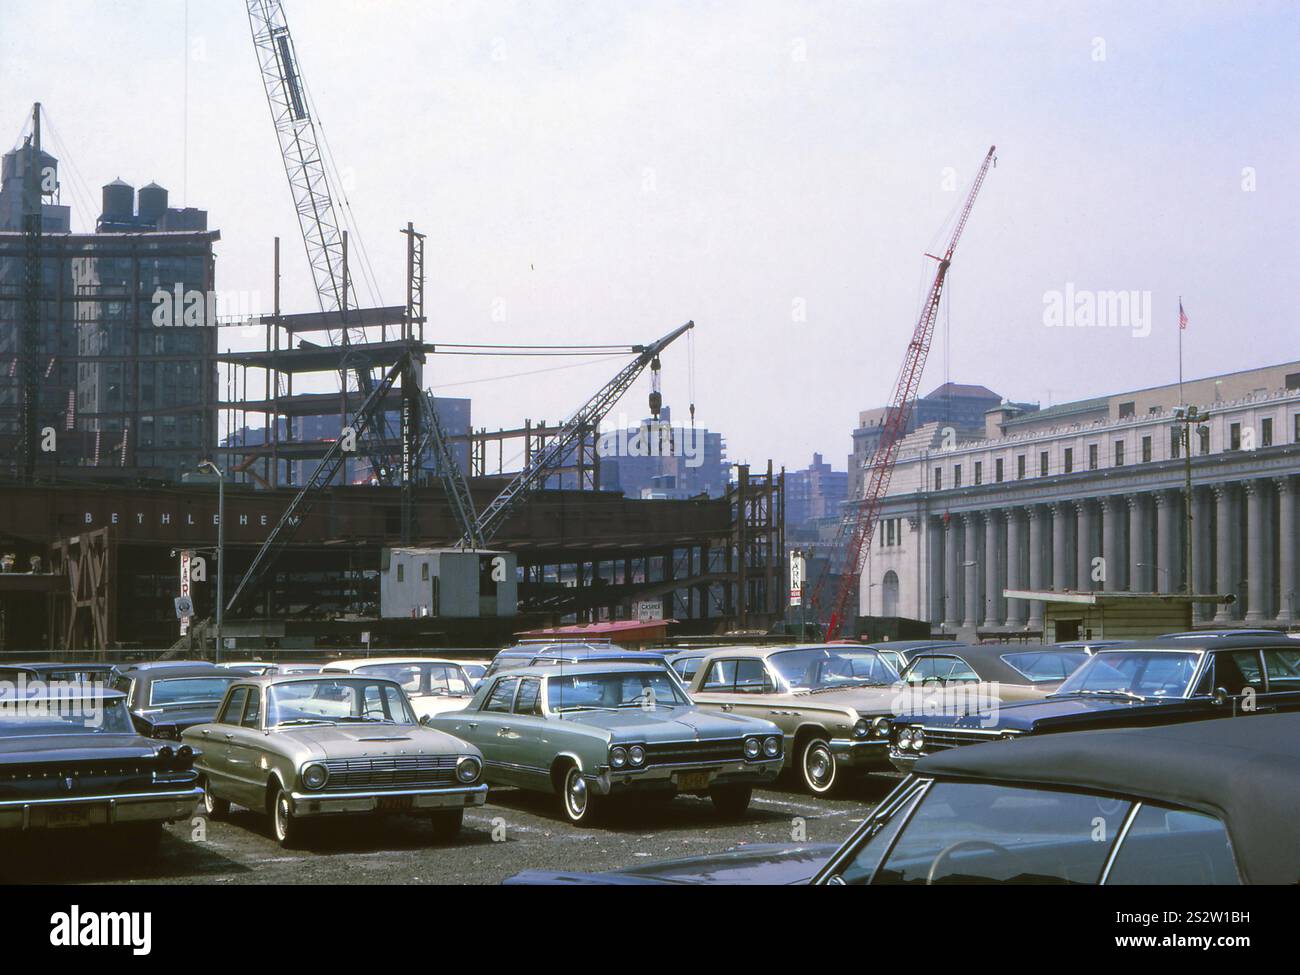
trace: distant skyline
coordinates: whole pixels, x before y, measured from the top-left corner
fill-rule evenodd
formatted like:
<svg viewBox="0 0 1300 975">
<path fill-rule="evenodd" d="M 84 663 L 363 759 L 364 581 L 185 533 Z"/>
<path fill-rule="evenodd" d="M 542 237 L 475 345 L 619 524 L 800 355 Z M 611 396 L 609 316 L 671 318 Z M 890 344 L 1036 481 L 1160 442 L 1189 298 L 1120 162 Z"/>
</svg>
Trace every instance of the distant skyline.
<svg viewBox="0 0 1300 975">
<path fill-rule="evenodd" d="M 999 153 L 957 252 L 921 394 L 949 380 L 983 384 L 1012 400 L 1049 404 L 1177 381 L 1178 296 L 1188 313 L 1183 370 L 1191 378 L 1298 359 L 1290 287 L 1300 276 L 1296 50 L 1300 50 L 1300 10 L 1292 3 L 665 3 L 595 5 L 569 2 L 395 3 L 285 0 L 304 73 L 386 303 L 402 300 L 406 221 L 428 234 L 427 335 L 432 342 L 643 343 L 692 318 L 697 423 L 726 435 L 730 459 L 805 468 L 816 451 L 842 470 L 859 411 L 886 404 L 898 369 L 949 218 L 990 143 Z M 218 289 L 259 292 L 270 310 L 272 237 L 282 237 L 285 309 L 311 310 L 313 294 L 242 5 L 238 2 L 5 0 L 0 45 L 0 146 L 16 144 L 34 100 L 46 106 L 75 230 L 91 229 L 104 182 L 166 185 L 173 204 L 203 207 L 218 230 Z M 475 425 L 493 427 L 564 417 L 618 369 L 612 360 L 546 373 L 557 361 L 436 357 L 425 373 L 438 395 L 472 397 Z M 664 355 L 663 396 L 681 422 L 690 399 L 685 338 Z M 613 411 L 645 416 L 648 375 Z M 261 337 L 228 333 L 222 346 L 254 348 Z"/>
</svg>

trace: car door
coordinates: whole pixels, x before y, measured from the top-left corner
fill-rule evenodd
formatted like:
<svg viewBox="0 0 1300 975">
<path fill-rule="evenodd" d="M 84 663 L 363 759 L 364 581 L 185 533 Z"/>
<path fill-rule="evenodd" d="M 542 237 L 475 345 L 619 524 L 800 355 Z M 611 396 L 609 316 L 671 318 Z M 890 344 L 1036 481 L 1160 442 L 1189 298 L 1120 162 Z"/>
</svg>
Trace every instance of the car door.
<svg viewBox="0 0 1300 975">
<path fill-rule="evenodd" d="M 491 688 L 477 710 L 456 712 L 438 721 L 436 726 L 449 729 L 450 733 L 476 745 L 484 755 L 485 771 L 493 781 L 510 784 L 515 780 L 509 771 L 507 743 L 511 740 L 503 736 L 498 736 L 497 732 L 508 723 L 519 678 L 515 676 L 498 676 L 494 681 Z"/>
<path fill-rule="evenodd" d="M 538 789 L 549 788 L 549 769 L 557 749 L 553 741 L 553 730 L 544 716 L 541 699 L 542 681 L 539 677 L 521 677 L 519 681 L 512 708 L 509 727 L 502 732 L 498 730 L 498 739 L 520 785 Z"/>
<path fill-rule="evenodd" d="M 733 711 L 735 703 L 735 676 L 738 658 L 720 658 L 712 661 L 702 668 L 703 672 L 697 690 L 691 694 L 697 704 L 714 710 Z"/>
<path fill-rule="evenodd" d="M 250 686 L 243 711 L 237 724 L 233 724 L 227 734 L 225 763 L 231 789 L 230 798 L 252 808 L 261 808 L 269 765 L 263 762 L 266 752 L 267 737 L 262 730 L 262 696 L 260 688 Z"/>
<path fill-rule="evenodd" d="M 1263 649 L 1264 668 L 1267 681 L 1267 694 L 1270 704 L 1280 709 L 1294 709 L 1300 706 L 1300 647 L 1295 648 L 1267 648 Z"/>
<path fill-rule="evenodd" d="M 1276 710 L 1265 691 L 1264 667 L 1259 649 L 1232 649 L 1214 652 L 1212 662 L 1212 694 L 1222 689 L 1232 703 L 1234 714 L 1246 705 L 1253 711 Z"/>
<path fill-rule="evenodd" d="M 202 765 L 207 771 L 208 780 L 221 798 L 229 798 L 238 787 L 231 774 L 229 760 L 230 742 L 233 736 L 233 730 L 241 720 L 250 688 L 246 685 L 234 685 L 229 691 L 213 723 L 203 726 L 200 731 L 201 747 L 203 754 Z"/>
</svg>

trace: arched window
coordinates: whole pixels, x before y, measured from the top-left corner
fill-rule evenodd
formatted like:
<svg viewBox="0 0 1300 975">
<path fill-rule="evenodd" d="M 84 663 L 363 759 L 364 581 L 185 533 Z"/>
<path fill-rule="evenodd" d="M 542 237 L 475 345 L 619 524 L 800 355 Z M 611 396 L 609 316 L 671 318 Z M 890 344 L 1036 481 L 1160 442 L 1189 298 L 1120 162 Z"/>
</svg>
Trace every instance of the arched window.
<svg viewBox="0 0 1300 975">
<path fill-rule="evenodd" d="M 895 571 L 890 570 L 885 573 L 882 582 L 882 615 L 887 617 L 899 615 L 898 611 L 899 603 L 899 579 Z"/>
</svg>

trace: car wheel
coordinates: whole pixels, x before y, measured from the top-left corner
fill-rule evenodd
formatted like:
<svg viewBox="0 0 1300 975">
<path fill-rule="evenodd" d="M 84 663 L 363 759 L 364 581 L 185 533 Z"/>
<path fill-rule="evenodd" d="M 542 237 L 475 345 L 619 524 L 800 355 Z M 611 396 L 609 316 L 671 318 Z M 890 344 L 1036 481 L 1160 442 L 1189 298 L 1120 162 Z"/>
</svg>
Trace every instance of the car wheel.
<svg viewBox="0 0 1300 975">
<path fill-rule="evenodd" d="M 231 805 L 230 801 L 219 798 L 213 793 L 209 782 L 205 778 L 201 783 L 204 790 L 204 795 L 202 803 L 207 818 L 214 820 L 221 820 L 228 817 Z"/>
<path fill-rule="evenodd" d="M 454 840 L 459 834 L 463 825 L 464 808 L 458 809 L 437 811 L 430 814 L 430 821 L 432 825 L 435 840 L 440 842 Z"/>
<path fill-rule="evenodd" d="M 828 742 L 820 738 L 811 738 L 804 745 L 800 760 L 800 769 L 805 787 L 814 794 L 821 795 L 830 792 L 835 782 L 837 771 L 837 764 Z"/>
<path fill-rule="evenodd" d="M 750 803 L 753 790 L 751 786 L 733 786 L 718 786 L 710 790 L 710 798 L 717 812 L 725 818 L 738 818 L 744 815 Z"/>
<path fill-rule="evenodd" d="M 566 816 L 571 823 L 576 824 L 588 822 L 593 818 L 593 809 L 597 802 L 597 798 L 590 788 L 580 769 L 576 765 L 569 767 L 565 774 L 562 789 L 563 806 Z"/>
<path fill-rule="evenodd" d="M 272 826 L 277 840 L 283 848 L 292 848 L 300 844 L 304 823 L 293 815 L 289 795 L 282 789 L 277 788 L 271 806 Z"/>
</svg>

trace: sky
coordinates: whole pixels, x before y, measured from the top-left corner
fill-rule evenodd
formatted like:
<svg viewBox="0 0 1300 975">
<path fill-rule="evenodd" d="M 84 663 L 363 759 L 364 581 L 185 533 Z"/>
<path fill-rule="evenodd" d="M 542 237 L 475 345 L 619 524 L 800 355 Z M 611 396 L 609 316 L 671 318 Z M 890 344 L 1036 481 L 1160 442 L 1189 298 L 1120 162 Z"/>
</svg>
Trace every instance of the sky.
<svg viewBox="0 0 1300 975">
<path fill-rule="evenodd" d="M 646 343 L 690 318 L 698 327 L 663 356 L 663 398 L 680 421 L 693 398 L 698 424 L 724 433 L 732 461 L 803 468 L 816 450 L 842 470 L 858 412 L 888 402 L 905 349 L 955 212 L 990 144 L 997 155 L 954 257 L 921 392 L 949 380 L 986 385 L 1010 400 L 1049 404 L 1177 380 L 1179 296 L 1190 320 L 1182 342 L 1187 377 L 1297 360 L 1293 283 L 1300 279 L 1300 112 L 1300 5 L 1282 2 L 707 2 L 364 2 L 284 0 L 301 65 L 358 234 L 377 276 L 376 304 L 404 301 L 406 221 L 427 234 L 426 337 L 436 343 Z M 314 310 L 313 292 L 242 3 L 233 0 L 6 0 L 0 10 L 0 146 L 17 143 L 32 101 L 42 101 L 75 229 L 91 229 L 104 182 L 162 183 L 176 204 L 203 207 L 219 231 L 217 289 L 270 310 L 272 238 L 282 237 L 284 310 Z M 434 355 L 424 377 L 439 395 L 472 397 L 474 425 L 496 428 L 568 415 L 621 367 L 623 360 L 512 359 Z M 648 372 L 611 414 L 634 421 L 647 414 Z M 259 348 L 260 337 L 223 329 L 222 347 Z"/>
</svg>

